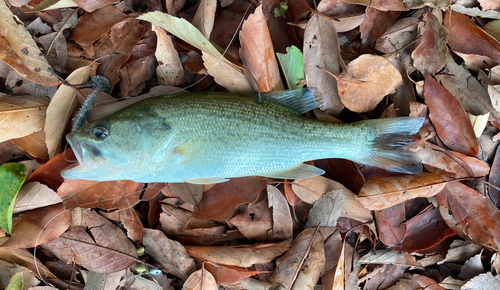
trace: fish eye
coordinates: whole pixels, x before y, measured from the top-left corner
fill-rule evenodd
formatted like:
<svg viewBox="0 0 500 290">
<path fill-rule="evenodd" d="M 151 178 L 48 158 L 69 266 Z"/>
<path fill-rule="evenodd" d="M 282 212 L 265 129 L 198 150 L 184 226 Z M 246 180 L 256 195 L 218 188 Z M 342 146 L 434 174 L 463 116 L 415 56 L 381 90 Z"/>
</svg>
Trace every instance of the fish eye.
<svg viewBox="0 0 500 290">
<path fill-rule="evenodd" d="M 109 133 L 108 129 L 102 126 L 97 126 L 92 129 L 92 135 L 98 139 L 102 139 L 106 137 Z"/>
</svg>

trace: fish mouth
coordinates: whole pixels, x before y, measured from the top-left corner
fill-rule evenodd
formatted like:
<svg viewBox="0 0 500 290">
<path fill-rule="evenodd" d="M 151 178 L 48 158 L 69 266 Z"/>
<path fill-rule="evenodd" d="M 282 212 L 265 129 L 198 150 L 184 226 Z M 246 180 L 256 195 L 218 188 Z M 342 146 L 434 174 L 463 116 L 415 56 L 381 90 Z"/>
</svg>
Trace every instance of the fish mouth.
<svg viewBox="0 0 500 290">
<path fill-rule="evenodd" d="M 66 138 L 74 153 L 77 159 L 79 164 L 73 165 L 61 171 L 61 175 L 65 178 L 79 179 L 83 178 L 87 178 L 92 176 L 96 174 L 98 165 L 97 160 L 101 154 L 99 149 L 97 149 L 94 145 L 86 144 L 85 141 L 78 137 L 77 133 L 71 133 L 66 136 Z"/>
<path fill-rule="evenodd" d="M 78 137 L 75 133 L 71 133 L 67 135 L 66 138 L 74 153 L 80 165 L 83 165 L 83 150 L 78 138 Z"/>
</svg>

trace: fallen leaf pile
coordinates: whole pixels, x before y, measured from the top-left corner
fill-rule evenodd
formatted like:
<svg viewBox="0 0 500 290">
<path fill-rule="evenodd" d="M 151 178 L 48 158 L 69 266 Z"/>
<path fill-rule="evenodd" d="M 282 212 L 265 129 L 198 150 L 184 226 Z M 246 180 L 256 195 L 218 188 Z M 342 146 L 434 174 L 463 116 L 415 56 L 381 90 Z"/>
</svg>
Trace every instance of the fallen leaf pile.
<svg viewBox="0 0 500 290">
<path fill-rule="evenodd" d="M 500 289 L 500 126 L 500 5 L 494 0 L 435 1 L 323 0 L 256 1 L 242 0 L 156 1 L 72 1 L 8 0 L 0 4 L 0 289 L 386 289 Z M 102 182 L 61 178 L 61 170 L 78 162 L 64 140 L 76 111 L 93 89 L 83 87 L 77 91 L 69 85 L 83 85 L 96 74 L 108 78 L 113 89 L 99 95 L 89 112 L 88 121 L 95 120 L 141 99 L 188 90 L 239 93 L 269 92 L 306 87 L 312 91 L 319 109 L 304 114 L 310 118 L 339 122 L 418 115 L 427 119 L 409 147 L 423 164 L 424 172 L 412 175 L 399 174 L 341 159 L 315 160 L 312 164 L 326 171 L 323 176 L 293 180 L 273 180 L 262 177 L 239 178 L 214 185 L 139 183 L 126 180 Z"/>
</svg>

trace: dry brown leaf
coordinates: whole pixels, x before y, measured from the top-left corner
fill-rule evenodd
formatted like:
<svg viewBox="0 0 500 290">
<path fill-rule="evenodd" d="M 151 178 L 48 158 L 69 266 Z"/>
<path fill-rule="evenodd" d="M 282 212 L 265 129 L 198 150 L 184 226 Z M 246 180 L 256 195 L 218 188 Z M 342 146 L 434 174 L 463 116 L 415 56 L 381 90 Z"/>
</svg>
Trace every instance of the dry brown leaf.
<svg viewBox="0 0 500 290">
<path fill-rule="evenodd" d="M 326 193 L 333 190 L 346 189 L 343 185 L 337 182 L 322 176 L 313 177 L 302 179 L 297 179 L 293 182 L 292 187 L 294 192 L 301 200 L 310 204 L 313 204 Z"/>
<path fill-rule="evenodd" d="M 56 204 L 62 202 L 62 200 L 56 192 L 45 185 L 38 182 L 31 182 L 24 185 L 20 190 L 16 198 L 15 204 L 13 212 L 16 213 Z"/>
<path fill-rule="evenodd" d="M 270 233 L 273 228 L 273 211 L 269 208 L 268 203 L 268 199 L 263 199 L 262 201 L 247 207 L 241 211 L 235 216 L 228 221 L 237 228 L 242 235 L 251 240 L 261 241 L 263 242 L 268 241 L 270 237 Z"/>
<path fill-rule="evenodd" d="M 25 96 L 9 96 L 1 93 L 0 98 L 0 143 L 11 139 L 24 137 L 40 131 L 42 130 L 45 123 L 45 119 L 47 108 L 49 104 L 49 100 L 45 97 Z"/>
<path fill-rule="evenodd" d="M 52 98 L 47 110 L 44 129 L 46 137 L 46 142 L 50 158 L 61 152 L 61 144 L 62 136 L 67 124 L 78 104 L 78 103 L 74 89 L 63 85 L 61 85 L 54 96 Z M 90 67 L 81 67 L 70 74 L 66 79 L 70 84 L 81 84 L 89 80 Z"/>
<path fill-rule="evenodd" d="M 119 219 L 123 226 L 127 231 L 127 236 L 133 241 L 137 243 L 143 243 L 144 229 L 140 218 L 134 207 L 129 208 L 118 211 Z"/>
<path fill-rule="evenodd" d="M 293 237 L 293 222 L 289 206 L 284 196 L 276 187 L 271 185 L 267 185 L 268 201 L 268 206 L 273 208 L 273 213 L 272 215 L 273 219 L 273 225 L 272 232 L 274 240 L 283 240 L 288 239 Z"/>
<path fill-rule="evenodd" d="M 428 173 L 422 173 L 414 175 L 403 175 L 377 176 L 368 180 L 363 187 L 360 192 L 357 199 L 359 201 L 367 208 L 371 210 L 379 210 L 390 207 L 403 202 L 407 200 L 419 197 L 428 197 L 433 196 L 440 192 L 445 186 L 446 184 L 440 176 Z"/>
<path fill-rule="evenodd" d="M 183 285 L 182 290 L 216 290 L 218 289 L 216 280 L 211 273 L 206 270 L 202 265 L 201 269 L 194 272 L 188 278 Z"/>
<path fill-rule="evenodd" d="M 331 21 L 335 28 L 338 33 L 350 31 L 350 30 L 354 29 L 359 26 L 364 20 L 367 14 L 363 13 L 355 13 L 351 14 L 345 13 L 347 14 L 343 14 L 336 16 L 334 20 L 333 18 Z M 321 4 L 323 1 L 319 3 Z"/>
<path fill-rule="evenodd" d="M 377 250 L 376 252 L 372 252 L 365 255 L 359 260 L 359 264 L 381 264 L 396 265 L 400 265 L 410 267 L 416 267 L 422 269 L 422 265 L 418 262 L 417 262 L 416 258 L 408 253 L 400 252 L 395 250 L 389 249 L 383 249 L 381 250 Z"/>
<path fill-rule="evenodd" d="M 69 228 L 71 219 L 71 212 L 66 210 L 62 203 L 58 203 L 47 207 L 37 209 L 23 213 L 21 221 L 13 227 L 11 238 L 6 242 L 2 244 L 2 246 L 14 248 L 31 248 L 44 243 L 54 240 L 62 234 Z"/>
<path fill-rule="evenodd" d="M 372 7 L 368 7 L 366 13 L 365 19 L 359 28 L 361 35 L 362 45 L 364 48 L 370 45 L 375 41 L 381 37 L 393 23 L 399 15 L 401 13 L 398 11 L 381 11 L 377 9 Z"/>
<path fill-rule="evenodd" d="M 168 187 L 172 190 L 172 192 L 183 200 L 183 201 L 193 205 L 198 208 L 198 206 L 202 198 L 203 194 L 203 185 L 196 184 L 182 183 L 168 183 Z"/>
<path fill-rule="evenodd" d="M 260 191 L 266 187 L 266 179 L 263 177 L 246 177 L 244 178 L 236 178 L 229 181 L 217 184 L 212 188 L 204 193 L 202 199 L 199 204 L 199 209 L 193 215 L 193 217 L 203 220 L 210 219 L 229 219 L 233 215 L 235 206 L 241 204 L 255 201 L 259 195 Z"/>
<path fill-rule="evenodd" d="M 185 79 L 184 74 L 184 70 L 177 51 L 175 49 L 170 36 L 166 32 L 166 31 L 154 24 L 152 24 L 152 28 L 155 32 L 157 37 L 157 45 L 155 53 L 156 58 L 158 62 L 158 66 L 156 70 L 157 75 L 160 85 L 178 86 L 184 83 Z"/>
<path fill-rule="evenodd" d="M 419 34 L 421 37 L 417 46 L 411 55 L 414 61 L 413 66 L 425 75 L 428 74 L 434 75 L 442 69 L 446 63 L 448 51 L 447 43 L 448 37 L 448 32 L 436 17 L 428 9 L 418 27 Z"/>
<path fill-rule="evenodd" d="M 210 35 L 212 31 L 214 25 L 215 17 L 215 13 L 217 6 L 217 0 L 204 0 L 199 2 L 199 6 L 192 22 L 191 21 L 192 25 L 196 27 L 207 39 L 210 39 Z"/>
<path fill-rule="evenodd" d="M 63 183 L 58 190 L 58 195 L 63 199 L 65 206 L 69 209 L 73 209 L 77 207 L 89 208 L 98 207 L 102 209 L 112 210 L 113 209 L 125 209 L 135 205 L 139 202 L 139 198 L 144 185 L 143 183 L 138 183 L 128 180 L 98 182 L 98 181 L 74 179 L 65 179 Z"/>
<path fill-rule="evenodd" d="M 144 244 L 147 253 L 152 257 L 168 272 L 184 280 L 188 278 L 190 274 L 194 272 L 196 268 L 194 260 L 190 258 L 184 246 L 178 242 L 167 238 L 163 232 L 151 229 L 145 229 Z"/>
<path fill-rule="evenodd" d="M 25 27 L 23 22 L 16 16 L 11 11 L 7 6 L 6 1 L 0 1 L 0 15 L 2 15 L 2 20 L 0 23 L 0 48 L 0 58 L 23 77 L 35 83 L 46 86 L 53 87 L 59 84 L 58 79 L 51 74 L 48 70 L 50 66 L 46 59 L 41 52 L 31 35 Z"/>
<path fill-rule="evenodd" d="M 482 115 L 490 112 L 499 119 L 500 115 L 500 111 L 496 111 L 492 105 L 488 92 L 475 77 L 471 75 L 471 73 L 462 66 L 458 64 L 454 61 L 452 55 L 448 54 L 446 65 L 449 74 L 439 74 L 435 76 L 448 91 L 460 101 L 460 103 L 466 111 L 474 115 Z"/>
<path fill-rule="evenodd" d="M 474 243 L 482 246 L 493 251 L 498 251 L 500 248 L 500 226 L 498 222 L 500 218 L 500 210 L 493 204 L 489 198 L 481 195 L 473 189 L 459 182 L 452 182 L 447 184 L 444 190 L 437 195 L 437 199 L 439 203 L 439 208 L 441 215 L 449 227 L 456 233 L 462 237 Z"/>
<path fill-rule="evenodd" d="M 358 57 L 347 65 L 347 72 L 344 72 L 337 77 L 337 82 L 338 90 L 342 103 L 350 110 L 356 112 L 366 112 L 374 109 L 378 104 L 386 95 L 394 93 L 398 87 L 403 84 L 402 76 L 396 67 L 389 61 L 382 57 L 374 55 L 365 54 Z"/>
<path fill-rule="evenodd" d="M 293 284 L 291 288 L 295 290 L 306 289 L 314 289 L 315 286 L 318 280 L 325 271 L 325 254 L 324 245 L 320 235 L 314 236 L 315 228 L 310 228 L 304 230 L 296 237 L 288 251 L 276 261 L 276 269 L 269 281 L 273 283 L 278 283 L 286 289 L 289 289 L 290 285 Z M 300 262 L 304 255 L 308 257 L 304 262 L 295 280 L 292 280 L 297 269 L 300 265 Z M 309 244 L 310 244 L 313 237 L 315 238 L 308 253 Z"/>
<path fill-rule="evenodd" d="M 264 264 L 269 262 L 289 249 L 291 243 L 291 239 L 289 239 L 279 243 L 272 243 L 251 245 L 229 246 L 200 247 L 194 246 L 186 246 L 187 252 L 191 255 L 203 260 L 215 263 L 240 267 L 250 267 L 254 264 Z"/>
<path fill-rule="evenodd" d="M 255 81 L 259 92 L 267 92 L 284 90 L 284 86 L 281 80 L 279 68 L 270 35 L 266 20 L 263 13 L 261 5 L 255 9 L 255 12 L 247 18 L 243 25 L 239 35 L 241 44 L 240 55 L 245 68 Z"/>
<path fill-rule="evenodd" d="M 394 52 L 402 49 L 416 39 L 417 35 L 417 26 L 420 21 L 418 18 L 412 17 L 408 17 L 396 20 L 379 39 L 377 39 L 374 45 L 375 49 L 382 52 L 386 54 Z"/>
<path fill-rule="evenodd" d="M 429 117 L 438 134 L 441 139 L 450 149 L 471 156 L 475 156 L 479 151 L 479 145 L 469 118 L 467 114 L 457 99 L 452 95 L 437 81 L 430 75 L 426 75 L 425 79 L 424 90 L 425 102 L 429 109 Z"/>
<path fill-rule="evenodd" d="M 213 275 L 218 285 L 219 284 L 223 284 L 234 283 L 239 282 L 251 276 L 261 274 L 267 274 L 271 271 L 256 271 L 250 270 L 243 268 L 225 265 L 219 264 L 206 263 L 205 266 L 209 272 Z"/>
<path fill-rule="evenodd" d="M 341 215 L 342 208 L 346 200 L 343 190 L 332 190 L 323 195 L 323 196 L 314 203 L 313 207 L 309 213 L 309 218 L 305 226 L 307 228 L 316 227 L 320 222 L 323 227 L 335 227 L 338 219 Z"/>
<path fill-rule="evenodd" d="M 466 15 L 450 10 L 445 13 L 443 24 L 448 29 L 449 35 L 448 45 L 449 45 L 452 51 L 468 54 L 474 54 L 486 56 L 496 60 L 500 60 L 500 42 L 482 30 Z"/>
<path fill-rule="evenodd" d="M 346 68 L 340 54 L 340 46 L 338 36 L 334 26 L 329 19 L 314 14 L 308 22 L 305 30 L 303 55 L 304 59 L 304 69 L 306 77 L 307 86 L 316 90 L 318 94 L 315 98 L 315 100 L 321 110 L 338 117 L 344 106 L 340 100 L 337 88 L 337 81 L 320 68 L 324 69 L 335 75 L 340 75 L 340 69 Z"/>
<path fill-rule="evenodd" d="M 114 25 L 130 17 L 113 5 L 108 5 L 91 13 L 87 13 L 79 17 L 78 24 L 71 29 L 71 35 L 67 40 L 72 40 L 81 45 L 81 46 L 87 53 L 90 57 L 94 56 L 94 47 L 91 45 L 96 41 Z"/>
<path fill-rule="evenodd" d="M 227 89 L 230 93 L 239 94 L 248 94 L 253 92 L 252 88 L 244 75 L 240 69 L 223 61 L 218 58 L 213 56 L 208 53 L 203 51 L 202 56 L 204 64 L 207 69 L 209 74 L 214 77 L 215 81 L 220 85 Z"/>
<path fill-rule="evenodd" d="M 55 278 L 55 276 L 41 261 L 36 258 L 26 249 L 18 249 L 12 248 L 0 247 L 0 260 L 13 262 L 14 263 L 28 268 L 39 278 L 46 280 L 46 278 Z"/>
<path fill-rule="evenodd" d="M 85 220 L 94 238 L 93 240 L 82 227 L 75 227 L 53 241 L 42 245 L 42 246 L 64 262 L 71 262 L 74 258 L 74 263 L 86 268 L 91 271 L 99 273 L 113 273 L 127 268 L 137 261 L 137 253 L 134 245 L 126 237 L 122 230 L 103 217 L 92 211 L 85 211 L 84 216 Z"/>
<path fill-rule="evenodd" d="M 490 170 L 489 166 L 484 162 L 474 157 L 472 157 L 456 152 L 447 150 L 428 142 L 424 142 L 424 149 L 417 151 L 419 158 L 427 170 L 434 174 L 451 176 L 455 178 L 467 177 L 471 176 L 478 177 L 482 177 L 488 174 Z"/>
<path fill-rule="evenodd" d="M 192 212 L 177 207 L 169 204 L 161 204 L 162 212 L 160 215 L 160 221 L 162 229 L 164 232 L 170 235 L 180 235 L 185 230 L 201 228 L 212 228 L 218 225 L 212 220 L 202 221 L 192 217 Z"/>
<path fill-rule="evenodd" d="M 45 132 L 42 130 L 38 132 L 24 137 L 16 139 L 11 139 L 10 141 L 32 157 L 38 159 L 47 160 L 49 159 L 48 150 L 45 141 Z"/>
</svg>

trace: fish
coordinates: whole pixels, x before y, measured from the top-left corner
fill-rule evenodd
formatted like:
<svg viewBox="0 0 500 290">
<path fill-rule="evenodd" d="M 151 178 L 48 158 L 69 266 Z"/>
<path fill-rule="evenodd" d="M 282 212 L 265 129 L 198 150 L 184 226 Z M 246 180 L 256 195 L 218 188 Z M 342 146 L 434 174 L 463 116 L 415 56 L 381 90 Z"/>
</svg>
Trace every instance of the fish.
<svg viewBox="0 0 500 290">
<path fill-rule="evenodd" d="M 310 89 L 296 89 L 256 95 L 238 95 L 213 92 L 191 92 L 153 97 L 142 100 L 101 119 L 86 124 L 66 137 L 79 163 L 62 171 L 61 175 L 68 179 L 81 179 L 101 181 L 128 180 L 147 183 L 156 182 L 207 184 L 224 182 L 231 178 L 250 176 L 263 176 L 268 178 L 285 179 L 307 178 L 324 174 L 323 170 L 303 162 L 313 160 L 331 158 L 343 158 L 359 163 L 379 167 L 394 172 L 412 174 L 422 172 L 422 166 L 407 147 L 412 140 L 411 136 L 418 132 L 425 118 L 421 117 L 404 117 L 369 120 L 344 124 L 303 117 L 302 114 L 317 107 Z"/>
</svg>

